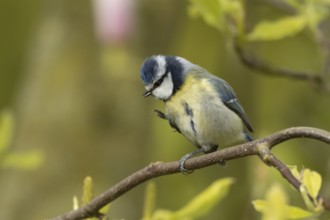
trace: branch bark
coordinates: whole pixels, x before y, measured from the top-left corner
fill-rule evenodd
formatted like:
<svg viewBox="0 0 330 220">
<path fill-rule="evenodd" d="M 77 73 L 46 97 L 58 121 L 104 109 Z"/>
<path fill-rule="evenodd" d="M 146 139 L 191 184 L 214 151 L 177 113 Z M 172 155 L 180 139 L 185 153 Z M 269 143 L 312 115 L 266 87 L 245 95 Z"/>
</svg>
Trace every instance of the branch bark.
<svg viewBox="0 0 330 220">
<path fill-rule="evenodd" d="M 306 138 L 315 139 L 325 143 L 330 144 L 330 132 L 316 128 L 306 127 L 293 127 L 275 133 L 266 137 L 254 141 L 223 149 L 215 152 L 186 160 L 185 166 L 187 169 L 192 170 L 200 169 L 211 165 L 219 163 L 219 161 L 227 161 L 249 156 L 258 156 L 268 165 L 275 167 L 288 182 L 298 190 L 301 184 L 292 174 L 287 166 L 271 153 L 271 149 L 275 146 L 290 139 L 297 138 Z M 152 163 L 144 168 L 132 174 L 113 186 L 103 193 L 95 198 L 89 203 L 76 210 L 73 210 L 53 218 L 48 220 L 76 220 L 91 217 L 99 216 L 99 210 L 106 205 L 124 194 L 138 185 L 146 181 L 157 177 L 176 173 L 180 173 L 179 166 L 179 161 L 173 162 L 160 162 Z M 319 199 L 322 199 L 324 208 L 330 210 L 330 203 L 320 196 Z"/>
</svg>

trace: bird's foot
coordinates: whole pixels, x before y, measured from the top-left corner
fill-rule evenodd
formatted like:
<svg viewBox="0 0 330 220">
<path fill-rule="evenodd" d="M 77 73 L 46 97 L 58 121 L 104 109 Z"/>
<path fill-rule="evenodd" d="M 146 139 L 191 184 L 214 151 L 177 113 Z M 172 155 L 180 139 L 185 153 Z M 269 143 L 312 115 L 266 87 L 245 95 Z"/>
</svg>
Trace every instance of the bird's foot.
<svg viewBox="0 0 330 220">
<path fill-rule="evenodd" d="M 206 151 L 205 150 L 202 146 L 202 148 L 198 148 L 198 149 L 192 152 L 187 154 L 180 159 L 179 164 L 179 168 L 181 172 L 182 173 L 186 175 L 192 173 L 193 171 L 194 170 L 190 170 L 186 168 L 185 167 L 185 162 L 189 159 L 195 155 Z"/>
<path fill-rule="evenodd" d="M 187 154 L 181 158 L 179 162 L 179 168 L 181 173 L 185 175 L 191 174 L 194 171 L 192 170 L 186 169 L 185 167 L 185 163 L 190 157 L 191 159 L 191 155 L 189 154 Z"/>
<path fill-rule="evenodd" d="M 157 115 L 158 117 L 163 119 L 167 120 L 167 119 L 166 115 L 161 111 L 156 109 L 154 111 Z"/>
</svg>

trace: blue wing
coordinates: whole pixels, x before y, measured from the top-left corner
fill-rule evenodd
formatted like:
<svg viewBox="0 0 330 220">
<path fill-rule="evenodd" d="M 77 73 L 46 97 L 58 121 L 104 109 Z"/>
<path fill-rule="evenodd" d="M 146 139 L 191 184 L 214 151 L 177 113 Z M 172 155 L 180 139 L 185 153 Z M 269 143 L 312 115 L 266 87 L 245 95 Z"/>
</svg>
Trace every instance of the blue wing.
<svg viewBox="0 0 330 220">
<path fill-rule="evenodd" d="M 219 78 L 212 75 L 211 82 L 217 90 L 218 93 L 221 99 L 226 106 L 237 114 L 242 120 L 244 124 L 249 131 L 253 132 L 252 126 L 251 125 L 244 111 L 244 110 L 240 104 L 233 90 L 227 82 Z"/>
</svg>

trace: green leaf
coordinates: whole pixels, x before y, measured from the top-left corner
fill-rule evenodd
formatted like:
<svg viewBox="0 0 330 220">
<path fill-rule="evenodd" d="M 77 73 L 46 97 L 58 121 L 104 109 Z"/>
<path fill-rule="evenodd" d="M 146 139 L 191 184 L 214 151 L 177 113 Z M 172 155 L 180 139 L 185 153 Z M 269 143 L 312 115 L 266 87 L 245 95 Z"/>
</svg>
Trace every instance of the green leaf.
<svg viewBox="0 0 330 220">
<path fill-rule="evenodd" d="M 221 13 L 218 0 L 190 0 L 191 3 L 188 9 L 190 16 L 195 17 L 199 15 L 203 18 L 206 23 L 211 26 L 219 29 L 223 29 L 223 24 L 221 21 Z"/>
<path fill-rule="evenodd" d="M 267 211 L 265 210 L 267 210 L 269 206 L 269 202 L 265 200 L 255 200 L 253 201 L 252 202 L 252 203 L 256 211 L 263 213 Z"/>
<path fill-rule="evenodd" d="M 322 179 L 319 173 L 312 171 L 309 169 L 304 169 L 301 174 L 301 180 L 302 184 L 300 187 L 300 191 L 306 205 L 309 209 L 316 213 L 323 211 L 324 207 L 323 209 L 322 201 L 318 200 L 317 197 L 322 183 Z"/>
<path fill-rule="evenodd" d="M 318 195 L 321 187 L 322 182 L 322 178 L 320 174 L 316 172 L 309 169 L 304 169 L 302 183 L 305 186 L 309 193 L 315 200 Z"/>
<path fill-rule="evenodd" d="M 156 191 L 156 187 L 154 182 L 150 181 L 147 186 L 145 198 L 144 205 L 144 209 L 143 220 L 151 220 L 152 214 L 154 210 L 155 205 Z"/>
<path fill-rule="evenodd" d="M 2 153 L 8 148 L 13 135 L 14 125 L 14 118 L 11 111 L 9 110 L 2 110 L 0 113 L 0 154 Z"/>
<path fill-rule="evenodd" d="M 39 150 L 35 150 L 31 151 L 22 153 L 10 153 L 6 154 L 2 161 L 0 163 L 0 167 L 3 168 L 12 168 L 24 170 L 32 170 L 40 166 L 44 159 L 44 157 L 43 153 Z"/>
<path fill-rule="evenodd" d="M 244 34 L 245 30 L 244 31 L 245 17 L 244 7 L 242 1 L 243 0 L 219 0 L 222 13 L 224 17 L 223 19 L 226 23 L 227 28 L 236 36 L 241 36 Z"/>
<path fill-rule="evenodd" d="M 174 218 L 174 213 L 171 211 L 169 210 L 159 209 L 157 210 L 153 213 L 153 214 L 151 219 L 154 220 L 176 220 L 175 216 Z M 181 219 L 184 220 L 191 220 L 189 219 Z"/>
<path fill-rule="evenodd" d="M 262 220 L 277 220 L 296 219 L 300 219 L 310 217 L 315 215 L 315 214 L 306 210 L 293 206 L 289 206 L 287 203 L 287 198 L 286 194 L 280 186 L 276 184 L 272 185 L 266 194 L 266 200 L 254 200 L 252 203 L 254 207 L 257 211 L 262 213 Z"/>
<path fill-rule="evenodd" d="M 319 25 L 321 21 L 325 20 L 328 15 L 329 15 L 329 7 L 325 7 L 327 6 L 321 1 L 306 1 L 306 2 L 302 11 L 302 12 L 305 16 L 309 26 L 311 30 L 315 32 L 316 34 Z"/>
<path fill-rule="evenodd" d="M 289 206 L 285 204 L 284 211 L 286 214 L 285 219 L 301 219 L 310 217 L 314 216 L 314 213 L 308 211 L 294 206 Z M 252 203 L 255 209 L 259 212 L 263 213 L 267 213 L 269 208 L 270 209 L 271 209 L 272 203 L 268 201 L 262 200 L 254 200 Z M 268 219 L 268 217 L 263 216 L 264 218 L 262 219 Z"/>
<path fill-rule="evenodd" d="M 299 16 L 292 16 L 280 19 L 276 21 L 271 22 L 267 21 L 260 22 L 253 30 L 252 32 L 248 34 L 247 39 L 250 41 L 271 41 L 278 40 L 291 36 L 295 35 L 303 30 L 306 26 L 307 22 L 305 17 L 303 16 L 297 15 Z"/>
<path fill-rule="evenodd" d="M 204 216 L 219 202 L 227 195 L 230 187 L 233 183 L 234 182 L 233 178 L 226 178 L 215 181 L 214 183 L 194 198 L 186 205 L 181 209 L 174 213 L 174 216 L 178 219 L 192 218 L 192 219 Z"/>
<path fill-rule="evenodd" d="M 230 31 L 236 35 L 238 34 L 242 34 L 244 30 L 244 9 L 243 5 L 242 0 L 190 0 L 190 5 L 188 11 L 191 17 L 201 16 L 207 24 L 211 26 L 216 28 L 222 32 L 226 33 L 226 32 Z"/>
<path fill-rule="evenodd" d="M 325 20 L 329 14 L 329 10 L 330 2 L 329 0 L 307 0 L 303 1 L 295 0 L 285 0 L 285 2 L 291 6 L 295 9 L 296 9 L 298 15 L 299 14 L 305 17 L 306 22 L 307 22 L 310 29 L 315 33 L 316 33 L 319 25 L 321 21 Z"/>
<path fill-rule="evenodd" d="M 269 220 L 273 219 L 282 220 L 286 219 L 287 213 L 286 207 L 287 201 L 287 197 L 285 193 L 282 188 L 277 184 L 275 184 L 267 191 L 266 196 L 266 200 L 267 200 L 269 204 L 268 209 L 266 209 L 266 212 L 264 212 L 263 220 Z"/>
<path fill-rule="evenodd" d="M 293 165 L 288 165 L 289 168 L 291 172 L 294 176 L 296 178 L 299 180 L 301 180 L 300 172 L 298 170 L 297 166 Z"/>
<path fill-rule="evenodd" d="M 94 197 L 93 181 L 92 177 L 88 176 L 86 177 L 85 178 L 83 184 L 83 191 L 81 201 L 81 206 L 85 205 L 92 201 Z M 105 214 L 108 212 L 110 205 L 111 204 L 108 204 L 100 209 L 98 213 Z M 73 199 L 73 210 L 75 210 L 79 208 L 79 204 L 78 200 L 76 196 L 74 196 Z M 93 217 L 91 218 L 86 218 L 86 220 L 106 220 L 108 216 L 104 215 L 104 217 L 100 218 Z"/>
<path fill-rule="evenodd" d="M 315 213 L 320 213 L 323 209 L 322 203 L 321 201 L 317 199 L 322 183 L 322 178 L 320 174 L 316 172 L 309 169 L 303 169 L 299 172 L 296 166 L 291 166 L 290 169 L 292 173 L 301 183 L 300 189 L 299 189 L 305 203 L 309 210 L 311 210 Z"/>
<path fill-rule="evenodd" d="M 83 185 L 82 203 L 82 205 L 84 205 L 90 202 L 93 198 L 94 197 L 93 192 L 93 181 L 91 177 L 90 176 L 86 176 L 88 177 L 85 177 Z"/>
<path fill-rule="evenodd" d="M 98 211 L 103 214 L 104 214 L 104 219 L 103 217 L 102 220 L 105 219 L 103 220 L 107 220 L 108 219 L 106 215 L 105 214 L 108 213 L 111 205 L 111 203 L 109 203 L 109 204 L 103 207 Z"/>
<path fill-rule="evenodd" d="M 75 210 L 79 209 L 79 202 L 77 196 L 73 196 L 73 210 Z"/>
<path fill-rule="evenodd" d="M 224 178 L 214 182 L 206 189 L 194 198 L 186 205 L 181 209 L 175 212 L 168 210 L 156 210 L 153 214 L 151 219 L 154 220 L 192 220 L 196 218 L 201 217 L 208 213 L 213 207 L 227 195 L 230 187 L 234 183 L 233 178 Z"/>
<path fill-rule="evenodd" d="M 288 207 L 287 214 L 288 214 L 287 217 L 289 219 L 301 219 L 311 217 L 315 215 L 314 213 L 308 211 L 298 207 L 292 206 L 288 206 L 287 209 Z"/>
</svg>

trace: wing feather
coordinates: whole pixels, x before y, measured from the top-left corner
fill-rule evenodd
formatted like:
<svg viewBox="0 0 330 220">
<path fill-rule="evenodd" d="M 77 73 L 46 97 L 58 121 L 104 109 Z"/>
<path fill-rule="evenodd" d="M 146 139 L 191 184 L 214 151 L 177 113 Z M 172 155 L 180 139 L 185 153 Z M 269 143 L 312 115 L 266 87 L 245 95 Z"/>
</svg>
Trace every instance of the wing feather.
<svg viewBox="0 0 330 220">
<path fill-rule="evenodd" d="M 236 95 L 230 85 L 225 81 L 219 78 L 212 75 L 211 81 L 214 85 L 216 89 L 219 96 L 223 102 L 228 108 L 236 113 L 242 120 L 244 124 L 249 131 L 253 132 L 253 130 L 248 118 L 246 115 L 244 110 L 240 104 L 238 99 L 237 99 Z"/>
</svg>

